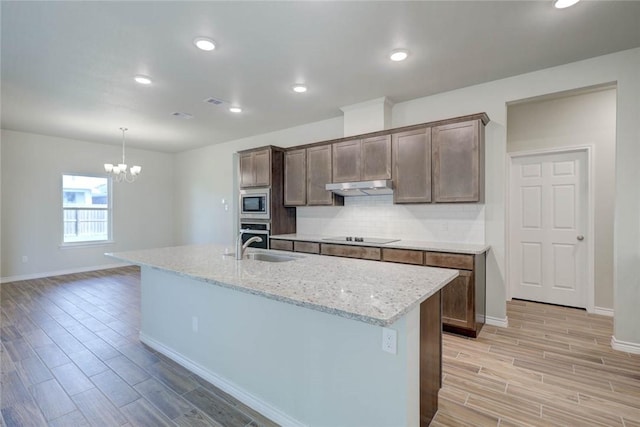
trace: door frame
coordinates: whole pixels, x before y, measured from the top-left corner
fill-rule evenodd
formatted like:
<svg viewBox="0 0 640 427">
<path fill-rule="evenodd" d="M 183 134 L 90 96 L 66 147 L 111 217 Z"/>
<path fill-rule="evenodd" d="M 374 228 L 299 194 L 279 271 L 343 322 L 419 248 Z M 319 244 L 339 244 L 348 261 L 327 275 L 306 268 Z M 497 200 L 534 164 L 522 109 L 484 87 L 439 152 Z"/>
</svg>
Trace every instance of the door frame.
<svg viewBox="0 0 640 427">
<path fill-rule="evenodd" d="M 511 177 L 514 160 L 524 157 L 577 152 L 586 152 L 587 182 L 587 220 L 587 237 L 586 241 L 587 247 L 587 305 L 586 310 L 590 313 L 596 313 L 595 302 L 595 235 L 594 214 L 595 210 L 594 195 L 594 188 L 593 145 L 584 145 L 582 146 L 572 146 L 520 151 L 507 153 L 506 172 L 507 181 L 505 199 L 505 251 L 506 259 L 505 266 L 506 298 L 509 302 L 512 298 L 512 289 L 514 285 L 511 281 L 511 225 L 510 215 L 511 211 L 511 196 L 512 186 Z"/>
</svg>

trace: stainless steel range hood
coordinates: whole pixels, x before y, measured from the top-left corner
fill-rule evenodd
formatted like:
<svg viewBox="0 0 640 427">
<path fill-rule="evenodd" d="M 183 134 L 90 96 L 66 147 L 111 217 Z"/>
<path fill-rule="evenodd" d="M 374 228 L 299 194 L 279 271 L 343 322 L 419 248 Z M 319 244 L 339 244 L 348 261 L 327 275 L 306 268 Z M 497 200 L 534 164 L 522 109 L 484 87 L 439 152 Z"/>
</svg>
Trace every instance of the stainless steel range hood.
<svg viewBox="0 0 640 427">
<path fill-rule="evenodd" d="M 325 189 L 341 196 L 357 196 L 380 195 L 388 195 L 393 194 L 393 189 L 392 180 L 375 180 L 373 181 L 364 181 L 326 184 Z"/>
</svg>

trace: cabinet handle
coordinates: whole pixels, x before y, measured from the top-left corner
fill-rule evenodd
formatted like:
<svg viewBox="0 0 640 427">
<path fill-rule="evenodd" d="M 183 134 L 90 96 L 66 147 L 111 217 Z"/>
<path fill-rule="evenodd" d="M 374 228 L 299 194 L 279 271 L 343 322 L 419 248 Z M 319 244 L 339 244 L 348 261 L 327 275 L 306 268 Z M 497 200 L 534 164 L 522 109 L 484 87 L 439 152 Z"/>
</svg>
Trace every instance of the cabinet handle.
<svg viewBox="0 0 640 427">
<path fill-rule="evenodd" d="M 584 236 L 582 235 L 578 235 L 577 238 L 578 241 L 582 241 L 584 240 Z"/>
</svg>

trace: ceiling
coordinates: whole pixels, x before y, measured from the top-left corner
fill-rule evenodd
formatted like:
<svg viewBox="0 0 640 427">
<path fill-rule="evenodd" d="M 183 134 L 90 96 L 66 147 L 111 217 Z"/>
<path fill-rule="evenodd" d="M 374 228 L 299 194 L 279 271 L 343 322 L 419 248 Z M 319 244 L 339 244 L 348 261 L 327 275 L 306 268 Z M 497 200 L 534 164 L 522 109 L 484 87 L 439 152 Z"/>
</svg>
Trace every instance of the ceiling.
<svg viewBox="0 0 640 427">
<path fill-rule="evenodd" d="M 340 107 L 385 96 L 398 102 L 640 46 L 640 1 L 585 1 L 565 10 L 555 10 L 550 1 L 312 2 L 185 2 L 1 1 L 1 88 L 2 128 L 103 143 L 121 144 L 119 127 L 128 126 L 127 145 L 146 149 L 176 152 L 340 116 Z M 193 38 L 206 35 L 217 41 L 217 49 L 207 53 L 194 48 Z M 405 62 L 393 63 L 387 57 L 393 48 L 407 48 L 411 54 Z M 151 76 L 154 84 L 143 87 L 132 80 L 137 73 Z M 309 91 L 296 95 L 290 87 L 297 82 L 307 83 Z M 229 103 L 216 106 L 202 101 L 211 96 Z M 175 112 L 191 113 L 194 118 L 187 120 L 171 116 Z M 243 112 L 235 115 L 227 110 L 231 104 L 242 106 Z"/>
</svg>

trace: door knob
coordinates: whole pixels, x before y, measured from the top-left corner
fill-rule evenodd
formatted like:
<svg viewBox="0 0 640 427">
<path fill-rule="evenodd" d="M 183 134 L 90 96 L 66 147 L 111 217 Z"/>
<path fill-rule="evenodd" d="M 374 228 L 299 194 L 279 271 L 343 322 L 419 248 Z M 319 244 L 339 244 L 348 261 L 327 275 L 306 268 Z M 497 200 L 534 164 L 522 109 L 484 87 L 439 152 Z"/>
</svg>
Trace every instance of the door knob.
<svg viewBox="0 0 640 427">
<path fill-rule="evenodd" d="M 578 235 L 577 238 L 578 241 L 582 241 L 584 240 L 584 236 L 582 235 Z"/>
</svg>

